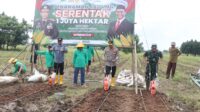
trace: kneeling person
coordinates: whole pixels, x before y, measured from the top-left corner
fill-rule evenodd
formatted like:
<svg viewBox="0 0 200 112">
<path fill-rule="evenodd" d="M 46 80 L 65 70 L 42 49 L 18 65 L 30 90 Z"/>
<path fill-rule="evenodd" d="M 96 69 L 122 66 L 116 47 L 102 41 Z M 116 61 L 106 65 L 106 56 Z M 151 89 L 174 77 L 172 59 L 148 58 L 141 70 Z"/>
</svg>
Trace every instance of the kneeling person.
<svg viewBox="0 0 200 112">
<path fill-rule="evenodd" d="M 20 62 L 16 59 L 15 58 L 11 58 L 9 61 L 9 63 L 13 64 L 14 66 L 14 71 L 13 69 L 12 74 L 17 75 L 18 75 L 18 77 L 22 78 L 22 75 L 26 73 L 26 65 Z"/>
</svg>

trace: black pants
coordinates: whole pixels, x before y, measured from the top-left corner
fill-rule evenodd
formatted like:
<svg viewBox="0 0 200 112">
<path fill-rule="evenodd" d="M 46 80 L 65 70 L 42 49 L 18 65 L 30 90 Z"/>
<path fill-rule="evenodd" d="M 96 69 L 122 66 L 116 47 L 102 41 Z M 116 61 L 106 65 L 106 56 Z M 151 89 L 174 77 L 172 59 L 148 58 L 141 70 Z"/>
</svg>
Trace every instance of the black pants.
<svg viewBox="0 0 200 112">
<path fill-rule="evenodd" d="M 88 60 L 88 66 L 92 65 L 91 64 L 91 60 Z"/>
<path fill-rule="evenodd" d="M 34 57 L 33 61 L 35 65 L 37 62 L 37 56 L 38 56 L 35 52 L 33 57 Z M 32 56 L 31 54 L 30 63 L 32 63 Z"/>
<path fill-rule="evenodd" d="M 116 66 L 111 66 L 113 67 L 109 66 L 106 66 L 105 68 L 106 72 L 105 76 L 108 76 L 110 73 L 112 69 L 112 74 L 111 72 L 112 77 L 114 77 L 116 72 Z"/>
<path fill-rule="evenodd" d="M 54 71 L 57 75 L 59 72 L 61 76 L 62 75 L 64 74 L 64 62 L 62 63 L 55 63 L 54 61 Z"/>
<path fill-rule="evenodd" d="M 53 67 L 48 67 L 48 75 L 51 75 L 52 73 Z"/>
<path fill-rule="evenodd" d="M 171 77 L 173 78 L 175 73 L 176 67 L 176 63 L 174 63 L 168 62 L 168 65 L 166 75 L 167 75 L 166 78 L 168 79 L 170 76 L 170 71 L 171 73 Z"/>
<path fill-rule="evenodd" d="M 152 64 L 147 64 L 146 69 L 146 73 L 144 74 L 146 74 L 145 78 L 146 80 L 150 80 L 150 81 L 155 79 L 156 78 L 156 74 L 158 69 L 158 64 L 156 63 L 150 63 Z"/>
</svg>

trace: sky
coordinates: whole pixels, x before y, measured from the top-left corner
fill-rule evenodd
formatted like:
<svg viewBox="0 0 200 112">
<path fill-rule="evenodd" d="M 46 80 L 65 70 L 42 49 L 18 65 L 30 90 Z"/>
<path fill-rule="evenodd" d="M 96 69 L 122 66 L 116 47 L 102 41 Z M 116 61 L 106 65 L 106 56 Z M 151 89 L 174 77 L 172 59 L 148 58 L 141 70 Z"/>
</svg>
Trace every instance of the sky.
<svg viewBox="0 0 200 112">
<path fill-rule="evenodd" d="M 136 0 L 135 29 L 135 34 L 139 35 L 141 43 L 142 42 L 145 49 L 146 50 L 150 49 L 152 43 L 158 44 L 157 45 L 159 50 L 166 50 L 169 48 L 172 41 L 176 41 L 177 47 L 180 47 L 182 43 L 186 41 L 191 39 L 200 41 L 200 12 L 199 14 L 200 6 L 200 0 Z M 20 22 L 23 18 L 29 22 L 27 23 L 33 24 L 32 21 L 34 17 L 35 4 L 35 0 L 0 0 L 0 13 L 5 12 L 5 14 L 9 15 L 10 16 L 16 16 Z"/>
</svg>

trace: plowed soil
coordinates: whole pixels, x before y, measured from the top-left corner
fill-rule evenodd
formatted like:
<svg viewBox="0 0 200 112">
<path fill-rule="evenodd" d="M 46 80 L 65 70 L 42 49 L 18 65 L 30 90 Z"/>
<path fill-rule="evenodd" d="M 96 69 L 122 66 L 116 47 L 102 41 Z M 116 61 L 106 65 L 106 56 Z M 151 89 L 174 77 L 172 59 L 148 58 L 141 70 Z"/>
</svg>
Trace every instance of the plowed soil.
<svg viewBox="0 0 200 112">
<path fill-rule="evenodd" d="M 96 90 L 96 91 L 86 98 L 78 105 L 73 109 L 72 108 L 72 112 L 98 112 L 96 111 L 103 112 L 145 112 L 145 108 L 147 111 L 148 112 L 170 112 L 173 110 L 168 110 L 168 106 L 167 102 L 163 103 L 163 100 L 160 99 L 162 98 L 164 99 L 165 96 L 159 93 L 156 94 L 156 96 L 151 96 L 149 92 L 145 91 L 142 91 L 143 95 L 143 97 L 139 94 L 136 95 L 134 91 L 132 90 L 121 90 L 115 89 L 108 91 L 110 92 L 105 92 L 101 89 Z M 102 103 L 106 96 L 107 96 L 106 101 L 102 104 Z M 100 108 L 101 103 L 102 105 Z"/>
<path fill-rule="evenodd" d="M 56 86 L 52 87 L 47 84 L 43 83 L 18 83 L 13 85 L 0 86 L 0 112 L 11 112 L 9 111 L 16 112 L 194 112 L 196 111 L 186 109 L 179 111 L 174 111 L 174 108 L 172 109 L 173 102 L 166 101 L 167 97 L 164 94 L 158 93 L 154 96 L 151 96 L 150 92 L 142 91 L 142 97 L 139 90 L 137 95 L 133 90 L 121 89 L 112 89 L 106 92 L 101 88 L 94 91 L 89 94 L 83 95 L 86 96 L 83 100 L 79 97 L 74 103 L 70 98 L 64 99 L 60 102 L 61 101 L 56 101 L 50 102 L 47 100 L 43 100 L 57 92 L 62 92 L 67 87 L 63 86 Z M 81 102 L 78 105 L 77 102 Z M 102 102 L 105 100 L 104 104 Z"/>
</svg>

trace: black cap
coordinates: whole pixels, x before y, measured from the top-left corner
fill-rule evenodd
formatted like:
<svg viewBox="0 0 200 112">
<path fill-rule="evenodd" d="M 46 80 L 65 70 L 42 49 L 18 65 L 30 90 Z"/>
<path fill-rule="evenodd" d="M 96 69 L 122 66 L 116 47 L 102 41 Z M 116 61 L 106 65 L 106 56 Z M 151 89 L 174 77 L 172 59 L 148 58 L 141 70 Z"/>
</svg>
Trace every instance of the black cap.
<svg viewBox="0 0 200 112">
<path fill-rule="evenodd" d="M 48 45 L 48 48 L 52 48 L 52 45 Z"/>
<path fill-rule="evenodd" d="M 157 45 L 156 44 L 152 44 L 151 48 L 157 48 Z"/>
<path fill-rule="evenodd" d="M 43 9 L 48 9 L 49 11 L 50 7 L 48 5 L 44 5 L 41 7 L 41 11 Z"/>
<path fill-rule="evenodd" d="M 125 9 L 125 6 L 121 5 L 118 5 L 116 9 Z"/>
<path fill-rule="evenodd" d="M 62 41 L 64 39 L 62 38 L 58 38 L 58 41 Z"/>
<path fill-rule="evenodd" d="M 113 41 L 111 40 L 109 40 L 108 43 L 109 45 L 113 45 Z"/>
</svg>

